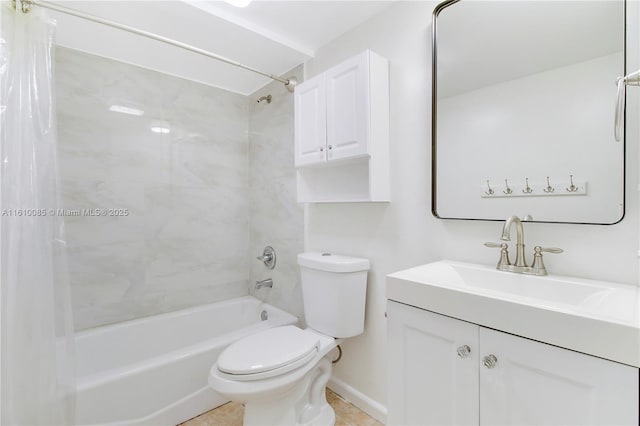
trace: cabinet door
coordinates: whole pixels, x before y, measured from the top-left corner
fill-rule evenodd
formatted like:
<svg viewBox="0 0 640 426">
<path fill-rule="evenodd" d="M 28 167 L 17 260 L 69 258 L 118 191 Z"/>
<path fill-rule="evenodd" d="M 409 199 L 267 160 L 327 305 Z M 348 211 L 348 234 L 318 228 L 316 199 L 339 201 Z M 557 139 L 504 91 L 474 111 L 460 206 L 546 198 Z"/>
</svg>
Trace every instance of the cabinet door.
<svg viewBox="0 0 640 426">
<path fill-rule="evenodd" d="M 388 425 L 463 425 L 478 424 L 478 358 L 478 326 L 388 300 L 387 310 L 388 320 L 387 328 L 388 332 Z M 468 355 L 464 351 L 465 344 L 469 349 Z"/>
<path fill-rule="evenodd" d="M 325 75 L 323 74 L 308 80 L 296 87 L 294 95 L 295 161 L 296 167 L 312 164 L 322 163 L 326 161 L 326 100 Z"/>
<path fill-rule="evenodd" d="M 480 383 L 480 424 L 492 425 L 638 425 L 638 369 L 598 358 L 480 327 L 481 352 Z M 484 356 L 494 355 L 497 361 L 491 369 L 483 364 Z"/>
<path fill-rule="evenodd" d="M 327 98 L 327 145 L 329 161 L 363 156 L 368 154 L 370 96 L 369 91 L 369 52 L 365 52 L 340 64 L 326 72 Z"/>
</svg>

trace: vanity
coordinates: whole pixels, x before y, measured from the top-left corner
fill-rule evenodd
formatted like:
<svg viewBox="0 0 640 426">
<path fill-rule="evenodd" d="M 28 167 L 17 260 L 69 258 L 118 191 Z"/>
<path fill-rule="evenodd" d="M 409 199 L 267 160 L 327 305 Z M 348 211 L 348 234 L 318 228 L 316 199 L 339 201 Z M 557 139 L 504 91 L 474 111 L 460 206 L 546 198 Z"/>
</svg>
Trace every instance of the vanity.
<svg viewBox="0 0 640 426">
<path fill-rule="evenodd" d="M 444 260 L 401 271 L 387 276 L 388 356 L 388 425 L 464 425 L 528 424 L 637 425 L 639 417 L 640 317 L 640 288 L 635 286 L 552 275 L 536 276 L 497 271 L 494 267 Z"/>
</svg>

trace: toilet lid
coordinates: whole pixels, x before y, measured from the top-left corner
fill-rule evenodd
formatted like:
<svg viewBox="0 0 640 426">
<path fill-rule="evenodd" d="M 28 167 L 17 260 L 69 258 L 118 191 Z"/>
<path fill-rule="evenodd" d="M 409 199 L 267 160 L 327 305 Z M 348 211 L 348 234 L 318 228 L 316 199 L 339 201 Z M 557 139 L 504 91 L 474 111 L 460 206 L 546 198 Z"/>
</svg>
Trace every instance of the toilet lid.
<svg viewBox="0 0 640 426">
<path fill-rule="evenodd" d="M 246 337 L 230 345 L 218 358 L 218 369 L 225 373 L 240 375 L 259 373 L 277 369 L 305 358 L 317 351 L 319 343 L 318 337 L 311 333 L 306 332 L 294 326 L 283 326 L 269 329 Z"/>
</svg>

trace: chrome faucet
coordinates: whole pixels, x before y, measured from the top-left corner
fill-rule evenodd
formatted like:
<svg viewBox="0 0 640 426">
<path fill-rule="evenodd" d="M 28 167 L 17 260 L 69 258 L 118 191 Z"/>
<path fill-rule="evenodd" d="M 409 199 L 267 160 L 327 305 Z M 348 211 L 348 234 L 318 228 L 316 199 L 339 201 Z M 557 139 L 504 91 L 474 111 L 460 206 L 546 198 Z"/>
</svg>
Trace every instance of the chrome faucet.
<svg viewBox="0 0 640 426">
<path fill-rule="evenodd" d="M 518 216 L 513 215 L 508 218 L 505 222 L 502 232 L 501 239 L 503 241 L 510 241 L 510 235 L 511 227 L 515 222 L 516 228 L 516 234 L 517 238 L 516 247 L 516 252 L 515 267 L 525 267 L 527 266 L 524 255 L 524 228 L 522 222 Z"/>
<path fill-rule="evenodd" d="M 564 250 L 557 248 L 544 248 L 538 245 L 534 249 L 534 256 L 532 266 L 527 266 L 524 253 L 524 228 L 522 222 L 519 217 L 514 215 L 510 217 L 505 221 L 500 239 L 503 241 L 510 241 L 510 235 L 511 227 L 515 222 L 517 239 L 516 242 L 516 257 L 515 264 L 510 264 L 508 253 L 508 245 L 505 243 L 486 242 L 485 247 L 501 248 L 500 259 L 497 265 L 496 269 L 510 272 L 537 275 L 547 275 L 547 271 L 542 258 L 542 252 L 557 253 L 562 253 Z"/>
<path fill-rule="evenodd" d="M 255 289 L 260 289 L 264 287 L 272 288 L 273 286 L 273 280 L 270 278 L 266 278 L 268 279 L 261 280 L 256 282 L 255 287 Z"/>
</svg>

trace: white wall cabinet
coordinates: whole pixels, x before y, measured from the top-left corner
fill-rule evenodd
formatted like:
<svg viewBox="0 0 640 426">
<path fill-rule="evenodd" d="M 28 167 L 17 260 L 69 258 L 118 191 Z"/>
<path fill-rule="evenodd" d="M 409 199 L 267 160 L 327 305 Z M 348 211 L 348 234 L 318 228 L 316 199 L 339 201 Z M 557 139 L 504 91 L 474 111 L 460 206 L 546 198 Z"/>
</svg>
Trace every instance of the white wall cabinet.
<svg viewBox="0 0 640 426">
<path fill-rule="evenodd" d="M 639 372 L 637 368 L 519 337 L 395 302 L 388 301 L 389 381 L 388 418 L 389 425 L 595 425 L 638 425 Z"/>
<path fill-rule="evenodd" d="M 306 81 L 297 87 L 295 93 L 295 163 L 297 170 L 298 202 L 389 201 L 389 96 L 388 61 L 371 51 L 365 51 Z"/>
</svg>

